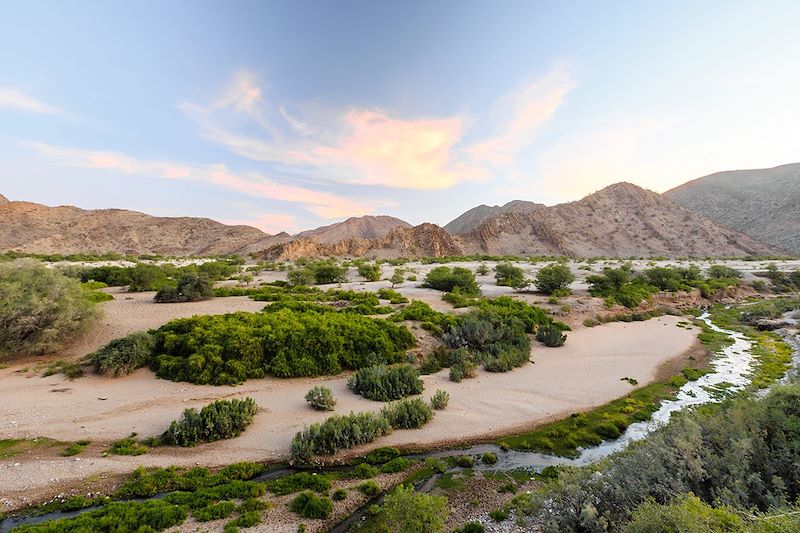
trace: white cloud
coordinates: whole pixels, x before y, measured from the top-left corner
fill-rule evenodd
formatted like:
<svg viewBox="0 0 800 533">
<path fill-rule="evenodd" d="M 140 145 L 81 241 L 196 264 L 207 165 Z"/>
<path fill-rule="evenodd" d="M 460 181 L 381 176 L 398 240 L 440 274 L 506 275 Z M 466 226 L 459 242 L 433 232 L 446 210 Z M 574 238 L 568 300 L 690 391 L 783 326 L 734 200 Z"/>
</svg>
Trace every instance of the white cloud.
<svg viewBox="0 0 800 533">
<path fill-rule="evenodd" d="M 38 114 L 63 114 L 63 111 L 57 107 L 53 106 L 14 88 L 8 87 L 0 87 L 0 108 L 4 108 L 19 111 Z"/>
</svg>

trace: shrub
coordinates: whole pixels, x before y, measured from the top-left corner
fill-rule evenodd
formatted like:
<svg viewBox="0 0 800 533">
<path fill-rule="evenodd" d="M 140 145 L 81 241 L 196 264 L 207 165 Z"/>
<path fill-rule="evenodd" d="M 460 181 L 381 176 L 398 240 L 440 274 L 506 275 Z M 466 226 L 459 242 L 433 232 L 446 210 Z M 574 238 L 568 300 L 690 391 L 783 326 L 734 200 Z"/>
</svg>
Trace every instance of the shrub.
<svg viewBox="0 0 800 533">
<path fill-rule="evenodd" d="M 31 260 L 24 260 L 11 263 L 0 264 L 0 357 L 9 354 L 20 355 L 39 354 L 57 351 L 91 327 L 99 315 L 91 298 L 92 291 L 83 288 L 79 282 Z"/>
<path fill-rule="evenodd" d="M 498 459 L 497 455 L 492 452 L 487 452 L 482 455 L 481 460 L 483 463 L 489 465 L 493 465 L 497 463 Z"/>
<path fill-rule="evenodd" d="M 557 291 L 563 291 L 569 288 L 575 278 L 567 265 L 558 263 L 542 267 L 536 275 L 535 284 L 538 290 L 546 294 L 552 294 Z"/>
<path fill-rule="evenodd" d="M 393 323 L 349 313 L 279 310 L 266 313 L 236 313 L 224 315 L 199 316 L 171 321 L 157 330 L 155 353 L 151 366 L 159 377 L 202 384 L 236 384 L 251 378 L 259 379 L 270 373 L 279 377 L 314 376 L 322 374 L 336 374 L 345 369 L 355 369 L 379 363 L 391 363 L 401 360 L 404 351 L 416 344 L 413 335 L 404 327 Z"/>
<path fill-rule="evenodd" d="M 450 292 L 457 287 L 460 289 L 460 293 L 465 296 L 478 296 L 480 291 L 476 281 L 474 273 L 468 269 L 461 267 L 454 267 L 440 266 L 432 269 L 426 276 L 423 282 L 422 287 L 430 288 L 445 292 Z"/>
<path fill-rule="evenodd" d="M 365 458 L 366 462 L 373 465 L 383 464 L 400 456 L 400 450 L 393 447 L 381 447 L 371 451 Z"/>
<path fill-rule="evenodd" d="M 96 372 L 103 375 L 118 376 L 124 374 L 129 374 L 135 370 L 150 364 L 155 344 L 154 336 L 147 332 L 138 332 L 119 339 L 113 340 L 88 356 Z"/>
<path fill-rule="evenodd" d="M 368 463 L 360 463 L 354 468 L 353 475 L 356 477 L 362 479 L 368 479 L 373 477 L 378 474 L 378 469 Z"/>
<path fill-rule="evenodd" d="M 307 268 L 297 268 L 288 272 L 287 277 L 288 283 L 292 286 L 304 286 L 311 285 L 315 279 L 314 272 Z"/>
<path fill-rule="evenodd" d="M 315 386 L 305 395 L 305 399 L 313 409 L 321 411 L 333 411 L 336 405 L 336 401 L 330 389 L 323 386 Z"/>
<path fill-rule="evenodd" d="M 343 416 L 332 416 L 320 424 L 313 424 L 302 432 L 298 432 L 293 439 L 291 453 L 293 461 L 306 462 L 314 455 L 334 455 L 340 450 L 371 442 L 377 438 L 391 432 L 392 428 L 389 422 L 385 417 L 369 412 L 355 414 L 353 413 Z"/>
<path fill-rule="evenodd" d="M 496 284 L 499 286 L 508 286 L 516 289 L 521 290 L 531 284 L 526 279 L 525 273 L 523 269 L 509 263 L 498 263 L 495 269 L 495 274 Z"/>
<path fill-rule="evenodd" d="M 403 271 L 397 268 L 389 279 L 392 288 L 403 283 L 404 280 Z M 411 276 L 408 277 L 411 279 Z"/>
<path fill-rule="evenodd" d="M 588 276 L 585 281 L 590 285 L 589 291 L 593 296 L 606 298 L 607 303 L 613 304 L 618 303 L 631 309 L 636 307 L 644 300 L 648 300 L 655 293 L 659 291 L 658 287 L 649 284 L 640 276 L 635 276 L 628 263 L 619 268 L 604 268 L 602 274 Z"/>
<path fill-rule="evenodd" d="M 451 327 L 443 337 L 445 344 L 452 348 L 462 348 L 474 356 L 475 361 L 483 361 L 485 370 L 495 372 L 505 372 L 522 365 L 530 359 L 530 341 L 525 333 L 525 324 L 515 316 L 490 308 L 484 308 L 472 311 L 458 317 L 456 325 Z M 451 368 L 451 377 L 466 377 L 466 358 L 465 358 L 462 376 L 454 375 Z"/>
<path fill-rule="evenodd" d="M 400 399 L 408 396 L 421 393 L 423 389 L 423 382 L 419 377 L 419 373 L 413 366 L 406 364 L 388 367 L 384 365 L 379 365 L 360 369 L 348 379 L 348 386 L 353 392 L 371 400 L 382 401 L 388 401 Z"/>
<path fill-rule="evenodd" d="M 435 496 L 414 492 L 413 488 L 400 485 L 386 496 L 377 518 L 378 522 L 385 530 L 395 533 L 417 533 L 423 531 L 427 533 L 443 533 L 448 513 L 447 497 Z"/>
<path fill-rule="evenodd" d="M 420 398 L 402 400 L 389 404 L 381 410 L 381 415 L 386 418 L 393 429 L 415 429 L 421 427 L 433 418 L 433 411 L 431 407 Z"/>
<path fill-rule="evenodd" d="M 116 455 L 120 455 L 137 456 L 148 452 L 146 447 L 135 440 L 136 434 L 135 432 L 128 437 L 119 440 L 112 443 L 107 452 Z"/>
<path fill-rule="evenodd" d="M 187 302 L 203 300 L 213 297 L 213 282 L 204 276 L 184 274 L 176 286 L 168 285 L 159 289 L 154 298 L 157 303 L 168 303 Z"/>
<path fill-rule="evenodd" d="M 448 404 L 449 400 L 449 394 L 445 391 L 441 390 L 437 390 L 431 398 L 431 407 L 436 410 L 442 410 L 446 408 Z"/>
<path fill-rule="evenodd" d="M 380 265 L 372 263 L 363 263 L 358 265 L 357 270 L 359 275 L 365 278 L 366 281 L 373 282 L 380 280 L 381 273 L 381 269 Z"/>
<path fill-rule="evenodd" d="M 450 369 L 449 375 L 449 379 L 454 382 L 460 382 L 464 379 L 474 378 L 476 374 L 476 364 L 470 360 L 464 360 L 453 364 Z"/>
<path fill-rule="evenodd" d="M 501 508 L 493 510 L 488 513 L 491 519 L 496 522 L 500 522 L 504 521 L 508 519 L 510 515 L 509 509 L 504 507 L 505 508 Z"/>
<path fill-rule="evenodd" d="M 258 408 L 255 402 L 251 397 L 243 400 L 218 400 L 202 408 L 199 413 L 195 409 L 191 408 L 185 410 L 181 419 L 177 421 L 173 421 L 167 431 L 162 435 L 161 440 L 165 443 L 188 447 L 201 443 L 236 437 L 250 424 Z"/>
<path fill-rule="evenodd" d="M 462 527 L 455 530 L 454 533 L 485 533 L 485 527 L 479 522 L 475 521 L 466 522 Z"/>
<path fill-rule="evenodd" d="M 564 335 L 560 329 L 551 325 L 549 326 L 544 326 L 539 328 L 536 335 L 536 339 L 548 347 L 558 347 L 563 346 L 566 340 L 566 335 Z"/>
<path fill-rule="evenodd" d="M 387 462 L 381 466 L 380 471 L 383 473 L 393 473 L 400 472 L 405 470 L 411 465 L 411 461 L 403 457 L 397 457 Z"/>
<path fill-rule="evenodd" d="M 325 519 L 329 517 L 333 510 L 333 505 L 330 499 L 318 496 L 310 491 L 304 491 L 294 498 L 290 504 L 290 509 L 302 517 L 312 519 Z"/>
<path fill-rule="evenodd" d="M 472 456 L 468 456 L 464 455 L 465 456 L 460 456 L 456 457 L 455 461 L 456 465 L 462 468 L 472 468 L 474 465 L 474 460 Z"/>
<path fill-rule="evenodd" d="M 476 273 L 479 275 L 484 275 L 488 274 L 489 270 L 488 266 L 484 263 L 481 263 L 476 269 Z"/>
<path fill-rule="evenodd" d="M 707 273 L 709 278 L 720 279 L 725 279 L 732 278 L 739 279 L 743 277 L 742 272 L 736 269 L 722 265 L 713 265 L 709 267 Z"/>
<path fill-rule="evenodd" d="M 224 501 L 214 504 L 210 504 L 204 507 L 196 509 L 191 513 L 193 517 L 200 522 L 205 522 L 213 520 L 218 520 L 230 516 L 233 512 L 235 508 L 235 504 L 230 501 Z"/>
<path fill-rule="evenodd" d="M 395 304 L 408 303 L 409 300 L 404 296 L 398 292 L 388 288 L 382 288 L 378 290 L 377 294 L 380 299 L 389 300 L 390 304 Z"/>
<path fill-rule="evenodd" d="M 341 501 L 347 498 L 347 493 L 348 495 L 347 490 L 339 488 L 341 489 L 337 489 L 332 493 L 332 497 L 331 495 L 333 501 Z"/>
<path fill-rule="evenodd" d="M 368 497 L 372 497 L 377 496 L 380 492 L 380 487 L 375 481 L 371 480 L 365 482 L 358 485 L 357 490 Z"/>
<path fill-rule="evenodd" d="M 311 266 L 316 284 L 320 285 L 324 284 L 343 283 L 347 282 L 348 269 L 340 266 L 333 262 L 323 261 L 314 264 Z"/>
<path fill-rule="evenodd" d="M 327 492 L 331 487 L 331 481 L 328 476 L 304 472 L 299 472 L 268 482 L 269 491 L 278 496 L 286 495 L 305 490 L 312 490 L 321 493 Z"/>
<path fill-rule="evenodd" d="M 182 524 L 187 518 L 186 507 L 174 505 L 162 500 L 151 500 L 143 502 L 112 502 L 105 505 L 96 510 L 89 511 L 73 518 L 54 520 L 36 524 L 20 526 L 17 530 L 32 533 L 79 533 L 93 531 L 111 531 L 115 532 L 130 531 L 159 531 Z"/>
</svg>

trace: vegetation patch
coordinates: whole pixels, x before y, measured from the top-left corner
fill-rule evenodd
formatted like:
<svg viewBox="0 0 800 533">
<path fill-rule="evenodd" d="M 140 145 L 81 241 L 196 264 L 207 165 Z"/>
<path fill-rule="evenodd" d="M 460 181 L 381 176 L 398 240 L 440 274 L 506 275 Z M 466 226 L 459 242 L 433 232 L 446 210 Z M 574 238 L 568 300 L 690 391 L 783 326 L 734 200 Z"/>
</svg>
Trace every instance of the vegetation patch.
<svg viewBox="0 0 800 533">
<path fill-rule="evenodd" d="M 289 505 L 290 509 L 302 517 L 312 519 L 325 519 L 329 517 L 333 510 L 333 505 L 330 499 L 316 495 L 313 491 L 304 491 L 294 498 Z"/>
<path fill-rule="evenodd" d="M 423 389 L 423 383 L 419 376 L 419 371 L 407 363 L 395 366 L 378 365 L 359 369 L 348 380 L 348 386 L 353 392 L 371 400 L 380 401 L 390 401 L 421 393 Z"/>
<path fill-rule="evenodd" d="M 273 481 L 268 482 L 268 488 L 270 492 L 276 495 L 286 495 L 306 490 L 311 490 L 320 493 L 326 493 L 331 487 L 331 480 L 329 475 L 304 472 L 299 472 L 278 479 Z"/>
<path fill-rule="evenodd" d="M 190 447 L 197 444 L 236 437 L 251 423 L 254 415 L 259 411 L 254 399 L 248 397 L 242 400 L 235 399 L 229 400 L 217 400 L 202 408 L 199 412 L 192 408 L 184 410 L 182 418 L 172 422 L 167 430 L 161 437 L 162 443 Z"/>
<path fill-rule="evenodd" d="M 320 411 L 332 411 L 335 409 L 336 401 L 330 389 L 323 386 L 315 386 L 306 393 L 305 400 L 313 409 Z"/>
<path fill-rule="evenodd" d="M 113 376 L 128 374 L 149 364 L 155 344 L 154 336 L 147 332 L 137 332 L 122 338 L 113 340 L 87 357 L 98 374 Z"/>
</svg>

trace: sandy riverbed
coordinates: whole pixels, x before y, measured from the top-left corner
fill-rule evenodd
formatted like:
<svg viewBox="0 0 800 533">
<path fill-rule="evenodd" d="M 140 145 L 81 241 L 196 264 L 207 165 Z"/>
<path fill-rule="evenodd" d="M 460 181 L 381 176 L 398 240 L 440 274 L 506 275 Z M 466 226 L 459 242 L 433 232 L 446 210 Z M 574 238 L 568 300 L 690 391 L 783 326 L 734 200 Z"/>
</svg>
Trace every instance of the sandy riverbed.
<svg viewBox="0 0 800 533">
<path fill-rule="evenodd" d="M 95 444 L 78 457 L 63 458 L 54 453 L 37 449 L 0 462 L 0 490 L 8 507 L 17 507 L 26 498 L 100 472 L 128 473 L 136 466 L 196 465 L 220 465 L 242 460 L 285 460 L 293 434 L 309 424 L 329 416 L 309 409 L 302 398 L 314 383 L 330 387 L 338 400 L 337 413 L 380 409 L 382 404 L 355 396 L 346 389 L 346 375 L 333 378 L 280 380 L 271 378 L 249 381 L 238 387 L 203 386 L 159 380 L 145 368 L 129 376 L 115 379 L 91 375 L 71 382 L 58 375 L 45 378 L 17 371 L 17 365 L 0 371 L 0 383 L 4 400 L 0 406 L 0 438 L 30 438 L 41 435 L 61 440 L 91 439 Z M 535 342 L 531 364 L 502 375 L 479 371 L 477 378 L 457 384 L 448 380 L 447 371 L 425 377 L 425 398 L 439 388 L 450 392 L 450 406 L 423 429 L 397 432 L 376 441 L 373 446 L 398 445 L 431 445 L 461 440 L 476 439 L 536 424 L 595 406 L 630 392 L 631 386 L 619 378 L 630 377 L 644 384 L 653 379 L 660 365 L 685 353 L 695 344 L 697 332 L 677 327 L 678 317 L 667 316 L 640 323 L 615 323 L 572 331 L 564 348 L 548 349 Z M 142 437 L 159 434 L 187 407 L 200 407 L 216 398 L 252 396 L 262 408 L 251 427 L 239 438 L 186 449 L 164 447 L 138 457 L 100 457 L 103 444 L 136 432 Z M 234 304 L 226 297 L 201 304 L 260 308 L 263 303 L 244 301 Z M 152 324 L 138 324 L 132 331 L 159 324 L 154 316 Z M 188 311 L 187 315 L 213 312 L 206 308 Z"/>
</svg>

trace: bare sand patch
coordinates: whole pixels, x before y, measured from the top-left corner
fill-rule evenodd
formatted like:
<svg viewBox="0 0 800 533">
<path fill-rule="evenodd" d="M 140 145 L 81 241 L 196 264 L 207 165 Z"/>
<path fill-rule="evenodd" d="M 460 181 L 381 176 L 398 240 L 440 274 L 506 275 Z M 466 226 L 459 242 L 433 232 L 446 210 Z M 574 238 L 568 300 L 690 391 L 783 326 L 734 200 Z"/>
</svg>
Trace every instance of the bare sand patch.
<svg viewBox="0 0 800 533">
<path fill-rule="evenodd" d="M 262 409 L 251 426 L 240 438 L 188 448 L 162 447 L 138 457 L 100 456 L 101 447 L 95 446 L 78 457 L 64 458 L 37 451 L 0 461 L 0 490 L 8 507 L 18 507 L 24 497 L 101 472 L 124 473 L 138 466 L 197 465 L 221 465 L 243 460 L 264 461 L 286 460 L 293 435 L 307 425 L 325 419 L 329 414 L 312 411 L 302 399 L 309 388 L 318 384 L 330 387 L 338 401 L 336 412 L 378 411 L 384 404 L 366 400 L 351 393 L 346 386 L 346 376 L 312 379 L 275 379 L 251 380 L 240 386 L 201 386 L 158 379 L 145 368 L 131 375 L 116 379 L 92 375 L 70 382 L 61 376 L 27 377 L 11 368 L 0 371 L 0 386 L 5 394 L 0 410 L 0 438 L 29 438 L 45 436 L 61 440 L 90 439 L 97 443 L 107 443 L 136 432 L 142 437 L 160 434 L 186 407 L 200 407 L 218 398 L 252 396 Z M 677 327 L 680 317 L 666 316 L 644 322 L 609 324 L 572 331 L 565 347 L 553 349 L 534 343 L 532 363 L 508 373 L 496 374 L 479 371 L 477 378 L 457 383 L 448 381 L 447 371 L 424 377 L 426 399 L 438 388 L 448 391 L 451 397 L 448 409 L 437 413 L 435 420 L 420 430 L 398 431 L 375 442 L 371 447 L 391 445 L 433 446 L 460 441 L 478 441 L 491 436 L 533 426 L 599 405 L 629 393 L 633 388 L 622 377 L 636 378 L 643 385 L 653 380 L 662 364 L 681 356 L 693 347 L 697 331 Z M 369 447 L 351 451 L 358 454 Z"/>
</svg>

